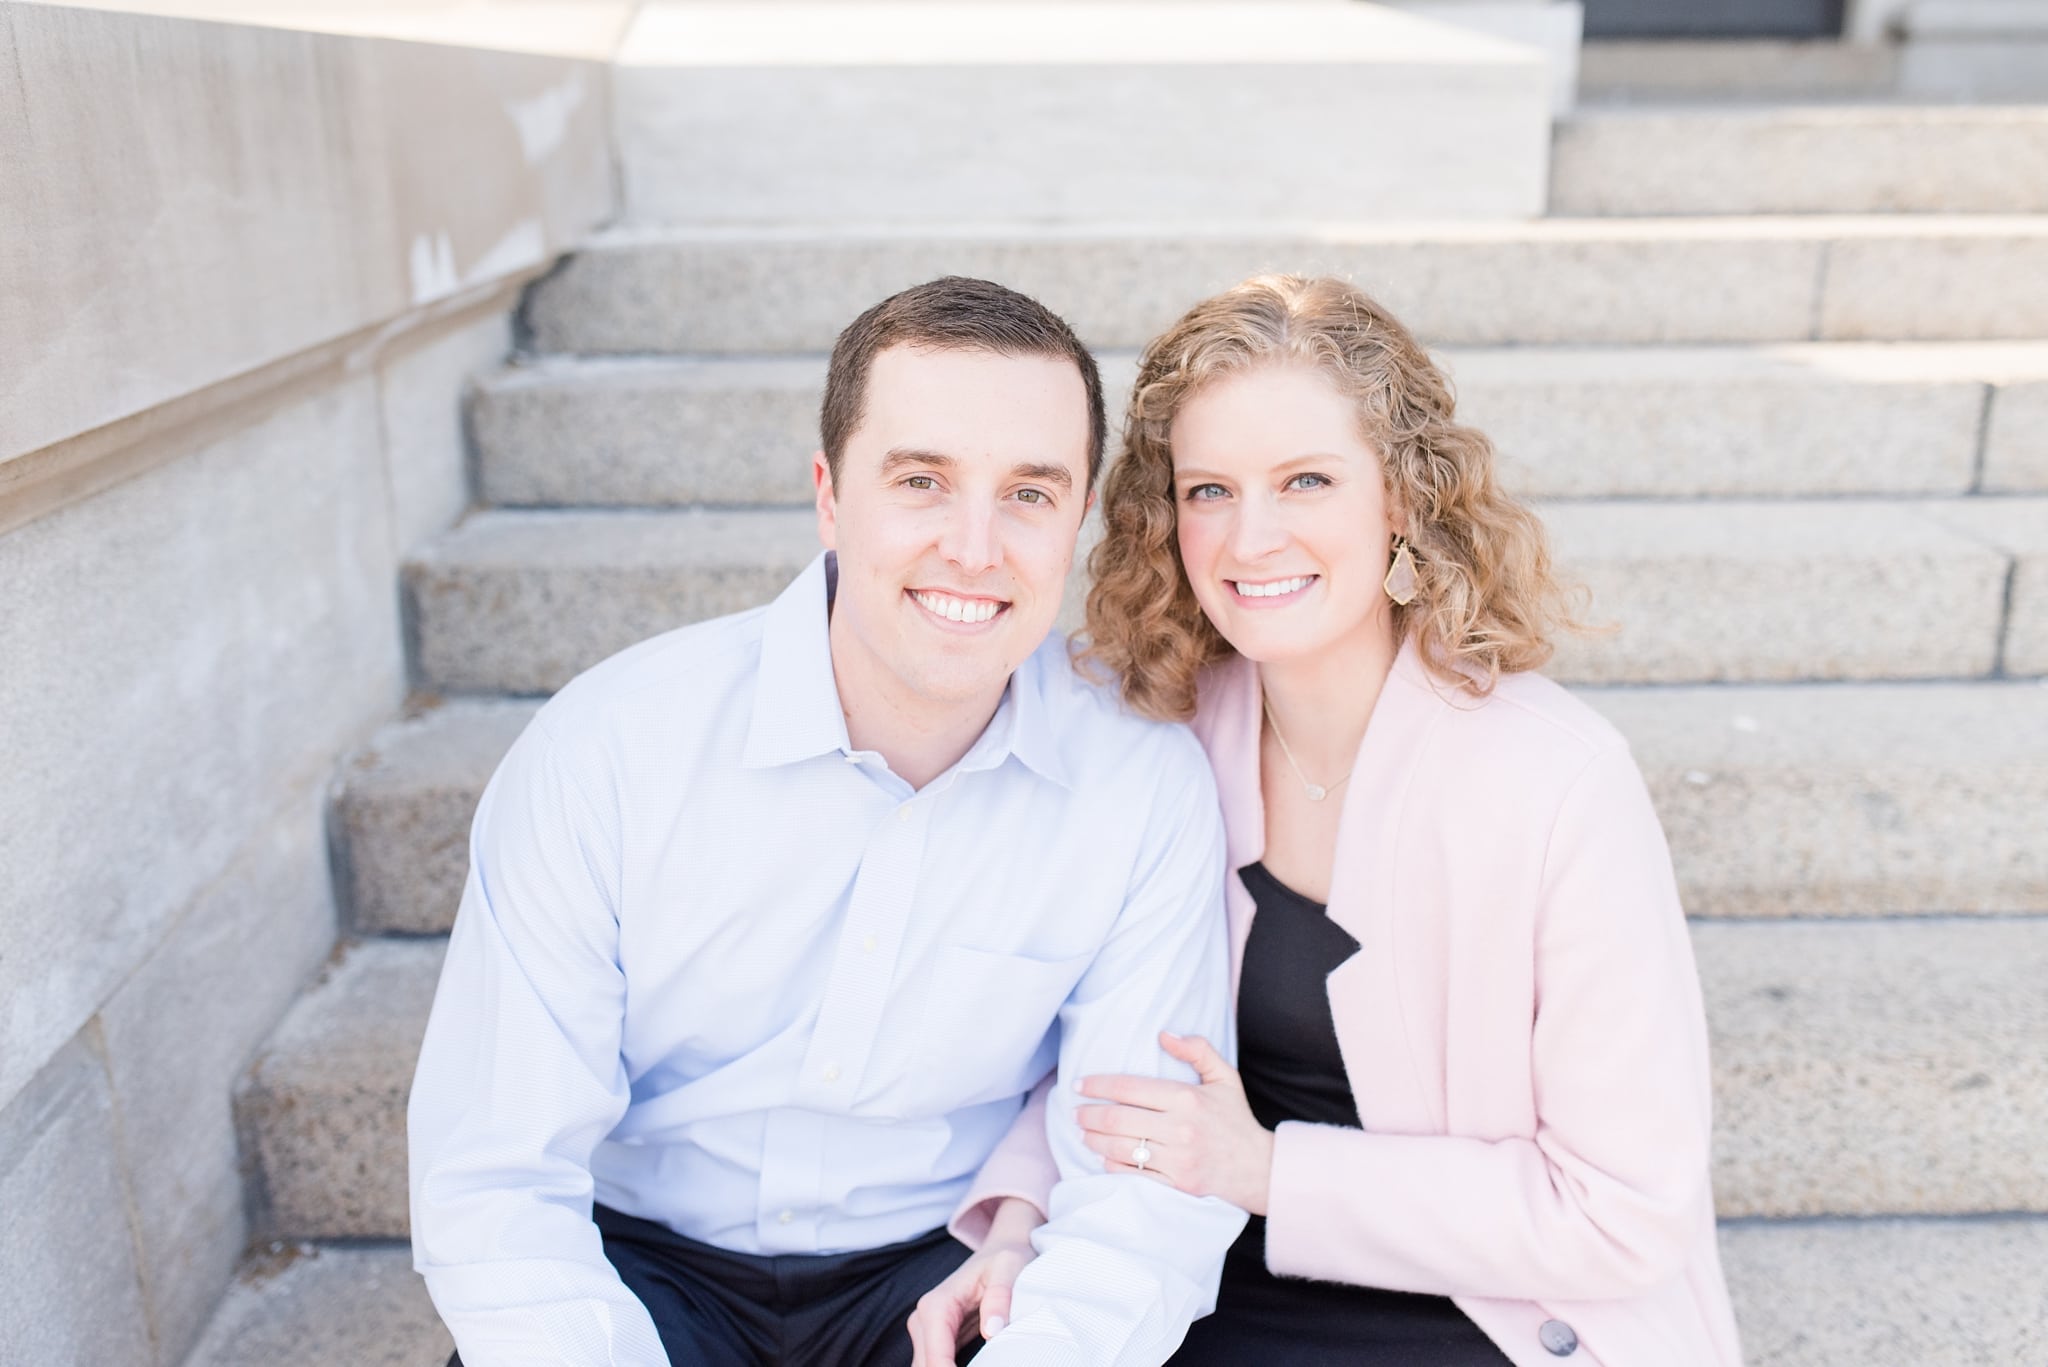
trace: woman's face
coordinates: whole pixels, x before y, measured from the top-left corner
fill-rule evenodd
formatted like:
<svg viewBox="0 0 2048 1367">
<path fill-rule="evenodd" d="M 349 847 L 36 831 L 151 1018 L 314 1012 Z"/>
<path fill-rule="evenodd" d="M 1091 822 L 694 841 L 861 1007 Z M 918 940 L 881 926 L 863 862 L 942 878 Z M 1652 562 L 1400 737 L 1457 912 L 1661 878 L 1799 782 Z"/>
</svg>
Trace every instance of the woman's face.
<svg viewBox="0 0 2048 1367">
<path fill-rule="evenodd" d="M 1380 457 L 1361 434 L 1353 405 L 1322 372 L 1303 364 L 1273 364 L 1216 380 L 1185 402 L 1170 426 L 1179 549 L 1197 601 L 1220 633 L 1241 655 L 1266 665 L 1307 658 L 1391 631 L 1391 605 L 1382 590 L 1393 532 Z"/>
</svg>

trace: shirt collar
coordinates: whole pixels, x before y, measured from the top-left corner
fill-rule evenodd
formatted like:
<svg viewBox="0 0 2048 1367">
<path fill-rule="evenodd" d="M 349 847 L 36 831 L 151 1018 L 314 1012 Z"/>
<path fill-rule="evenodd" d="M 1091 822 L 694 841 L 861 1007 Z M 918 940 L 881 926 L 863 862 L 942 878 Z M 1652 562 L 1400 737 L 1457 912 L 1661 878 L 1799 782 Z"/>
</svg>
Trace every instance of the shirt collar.
<svg viewBox="0 0 2048 1367">
<path fill-rule="evenodd" d="M 1001 733 L 1004 750 L 1041 777 L 1062 787 L 1071 788 L 1072 782 L 1061 753 L 1044 692 L 1054 682 L 1046 677 L 1051 670 L 1072 668 L 1066 658 L 1066 640 L 1057 631 L 1013 672 L 1002 703 L 983 737 L 984 741 Z"/>
<path fill-rule="evenodd" d="M 831 552 L 823 552 L 769 605 L 764 619 L 753 709 L 741 762 L 750 768 L 773 767 L 830 754 L 845 754 L 851 749 L 831 660 L 829 630 L 829 595 L 837 570 Z M 1010 755 L 1047 780 L 1068 788 L 1072 784 L 1054 736 L 1045 696 L 1048 654 L 1057 652 L 1064 668 L 1064 639 L 1055 634 L 1014 672 L 993 718 L 956 767 L 962 772 L 997 768 Z"/>
<path fill-rule="evenodd" d="M 829 552 L 823 552 L 769 605 L 764 618 L 753 709 L 741 763 L 750 768 L 772 767 L 850 749 L 831 661 L 829 639 Z"/>
</svg>

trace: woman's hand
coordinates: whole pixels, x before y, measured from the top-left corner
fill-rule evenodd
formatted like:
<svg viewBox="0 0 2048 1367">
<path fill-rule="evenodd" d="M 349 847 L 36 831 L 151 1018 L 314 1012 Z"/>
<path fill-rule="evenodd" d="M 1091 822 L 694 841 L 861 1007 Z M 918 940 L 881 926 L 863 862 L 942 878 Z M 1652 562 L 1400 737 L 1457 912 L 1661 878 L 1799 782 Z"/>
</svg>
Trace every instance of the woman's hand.
<svg viewBox="0 0 2048 1367">
<path fill-rule="evenodd" d="M 1200 1086 L 1152 1078 L 1126 1075 L 1084 1078 L 1077 1090 L 1083 1095 L 1119 1104 L 1081 1107 L 1076 1111 L 1088 1146 L 1107 1160 L 1109 1171 L 1138 1171 L 1130 1159 L 1141 1141 L 1151 1151 L 1142 1173 L 1196 1196 L 1217 1196 L 1258 1216 L 1267 1213 L 1275 1136 L 1252 1115 L 1238 1073 L 1201 1037 L 1159 1036 L 1167 1053 L 1197 1069 Z"/>
<path fill-rule="evenodd" d="M 1000 1202 L 982 1246 L 938 1286 L 921 1297 L 907 1324 L 913 1344 L 913 1367 L 954 1367 L 957 1351 L 977 1336 L 990 1339 L 1005 1326 L 1010 1310 L 1012 1288 L 1020 1272 L 1036 1255 L 1029 1236 L 1045 1219 L 1028 1201 L 1012 1197 Z"/>
</svg>

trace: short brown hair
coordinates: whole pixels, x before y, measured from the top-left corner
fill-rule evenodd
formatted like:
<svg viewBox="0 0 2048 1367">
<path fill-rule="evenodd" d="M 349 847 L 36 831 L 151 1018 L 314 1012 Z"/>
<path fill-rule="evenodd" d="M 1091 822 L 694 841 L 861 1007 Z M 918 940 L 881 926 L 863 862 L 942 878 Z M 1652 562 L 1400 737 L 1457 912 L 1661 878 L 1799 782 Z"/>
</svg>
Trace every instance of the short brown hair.
<svg viewBox="0 0 2048 1367">
<path fill-rule="evenodd" d="M 1392 612 L 1398 634 L 1415 638 L 1425 662 L 1448 681 L 1484 694 L 1503 673 L 1537 669 L 1551 656 L 1551 632 L 1576 628 L 1574 592 L 1554 574 L 1541 524 L 1533 513 L 1502 490 L 1495 477 L 1493 448 L 1484 434 L 1455 420 L 1455 396 L 1449 381 L 1405 327 L 1366 293 L 1340 279 L 1257 276 L 1198 304 L 1145 349 L 1130 402 L 1121 457 L 1107 475 L 1101 499 L 1105 533 L 1089 560 L 1094 581 L 1086 607 L 1088 642 L 1082 658 L 1108 668 L 1132 706 L 1153 716 L 1182 720 L 1193 714 L 1200 671 L 1234 653 L 1196 602 L 1179 555 L 1170 434 L 1173 420 L 1189 399 L 1220 378 L 1271 364 L 1305 364 L 1328 376 L 1354 406 L 1362 433 L 1378 452 L 1389 497 L 1417 563 L 1418 597 Z"/>
<path fill-rule="evenodd" d="M 866 385 L 876 355 L 897 344 L 937 351 L 983 351 L 1005 356 L 1038 356 L 1073 361 L 1083 378 L 1089 407 L 1090 439 L 1087 481 L 1092 488 L 1100 470 L 1107 434 L 1101 379 L 1096 361 L 1065 321 L 1034 299 L 988 280 L 948 275 L 900 292 L 866 310 L 839 334 L 832 351 L 821 412 L 822 447 L 831 473 L 837 479 L 844 447 L 863 417 Z"/>
</svg>

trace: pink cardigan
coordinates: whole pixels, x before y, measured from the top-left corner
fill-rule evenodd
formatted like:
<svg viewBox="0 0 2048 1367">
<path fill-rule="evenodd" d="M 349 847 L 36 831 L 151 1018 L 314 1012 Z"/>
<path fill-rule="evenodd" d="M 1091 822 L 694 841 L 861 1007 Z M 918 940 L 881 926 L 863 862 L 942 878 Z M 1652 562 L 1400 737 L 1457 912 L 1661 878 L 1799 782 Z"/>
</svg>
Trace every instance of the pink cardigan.
<svg viewBox="0 0 2048 1367">
<path fill-rule="evenodd" d="M 1738 1336 L 1719 1265 L 1709 1178 L 1710 1084 L 1701 993 L 1663 834 L 1624 739 L 1597 714 L 1539 675 L 1507 675 L 1483 701 L 1434 679 L 1411 643 L 1401 650 L 1372 716 L 1344 799 L 1328 914 L 1362 945 L 1326 979 L 1337 1032 L 1363 1130 L 1286 1122 L 1277 1131 L 1267 1235 L 1267 1262 L 1275 1273 L 1449 1296 L 1521 1367 L 1560 1363 L 1538 1338 L 1547 1320 L 1568 1323 L 1580 1344 L 1567 1360 L 1596 1367 L 1740 1367 Z M 1205 677 L 1194 724 L 1220 781 L 1231 870 L 1262 858 L 1265 822 L 1259 780 L 1260 698 L 1255 667 L 1232 658 Z M 956 1233 L 979 1235 L 991 1197 L 1022 1194 L 1044 1207 L 1054 1177 L 1038 1097 L 983 1172 L 955 1221 Z M 1236 978 L 1255 907 L 1234 874 L 1226 891 Z"/>
</svg>

